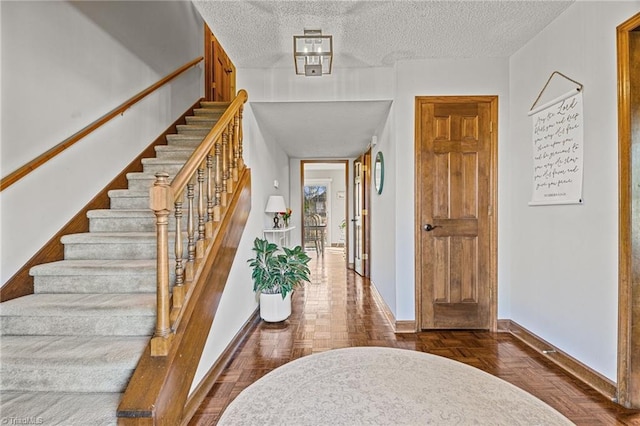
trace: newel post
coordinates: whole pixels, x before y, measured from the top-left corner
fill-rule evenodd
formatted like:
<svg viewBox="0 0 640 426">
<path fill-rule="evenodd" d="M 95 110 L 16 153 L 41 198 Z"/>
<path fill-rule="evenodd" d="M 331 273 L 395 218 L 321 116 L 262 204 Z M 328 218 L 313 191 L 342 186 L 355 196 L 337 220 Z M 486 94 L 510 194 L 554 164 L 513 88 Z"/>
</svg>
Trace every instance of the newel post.
<svg viewBox="0 0 640 426">
<path fill-rule="evenodd" d="M 150 191 L 150 207 L 154 212 L 156 216 L 157 246 L 157 315 L 155 332 L 150 344 L 151 344 L 151 356 L 166 356 L 173 336 L 171 329 L 170 316 L 169 271 L 168 218 L 174 204 L 174 198 L 170 186 L 167 173 L 156 173 L 156 180 Z"/>
</svg>

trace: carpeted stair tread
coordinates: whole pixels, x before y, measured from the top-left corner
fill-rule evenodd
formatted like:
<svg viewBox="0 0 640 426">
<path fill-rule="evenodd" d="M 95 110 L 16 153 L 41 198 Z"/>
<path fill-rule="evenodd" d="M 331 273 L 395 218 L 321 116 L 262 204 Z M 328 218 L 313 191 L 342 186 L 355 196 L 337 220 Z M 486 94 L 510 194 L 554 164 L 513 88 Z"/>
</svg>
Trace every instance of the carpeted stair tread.
<svg viewBox="0 0 640 426">
<path fill-rule="evenodd" d="M 194 115 L 197 116 L 204 116 L 220 118 L 224 112 L 225 108 L 215 107 L 217 108 L 197 108 L 193 110 Z"/>
<path fill-rule="evenodd" d="M 152 294 L 130 294 L 110 293 L 108 294 L 34 294 L 7 301 L 0 305 L 0 316 L 26 316 L 47 317 L 62 314 L 72 317 L 104 316 L 106 312 L 113 315 L 124 314 L 131 316 L 155 316 L 155 308 L 156 296 Z"/>
<path fill-rule="evenodd" d="M 65 260 L 38 265 L 30 268 L 30 275 L 34 277 L 34 293 L 123 293 L 156 292 L 156 259 L 140 259 L 116 260 L 100 259 L 84 260 Z M 172 266 L 169 272 L 173 272 Z"/>
<path fill-rule="evenodd" d="M 156 295 L 152 293 L 126 294 L 33 294 L 5 302 L 0 305 L 0 335 L 85 335 L 89 334 L 102 335 L 151 335 L 155 324 Z"/>
<path fill-rule="evenodd" d="M 156 158 L 165 159 L 179 159 L 185 162 L 194 151 L 194 147 L 175 145 L 159 145 L 155 147 Z"/>
<path fill-rule="evenodd" d="M 84 233 L 65 235 L 60 239 L 64 246 L 64 253 L 65 259 L 73 260 L 88 259 L 156 259 L 157 253 L 156 232 L 89 232 Z M 169 252 L 173 254 L 175 243 L 175 232 L 169 230 Z M 183 231 L 183 251 L 187 248 L 187 233 Z"/>
<path fill-rule="evenodd" d="M 186 134 L 179 134 L 167 135 L 166 138 L 168 144 L 167 147 L 186 147 L 195 149 L 202 141 L 208 132 L 202 135 Z"/>
<path fill-rule="evenodd" d="M 215 125 L 219 118 L 205 115 L 198 115 L 196 116 L 189 116 L 185 117 L 186 123 L 190 125 L 192 124 L 194 125 L 207 126 L 211 128 Z"/>
<path fill-rule="evenodd" d="M 148 188 L 144 190 L 118 189 L 119 190 L 111 190 L 107 193 L 110 199 L 110 208 L 114 210 L 129 209 L 148 209 L 150 204 L 149 190 Z"/>
<path fill-rule="evenodd" d="M 177 125 L 176 127 L 179 133 L 180 134 L 205 136 L 211 131 L 211 127 L 205 126 L 201 126 L 185 124 L 186 125 Z"/>
<path fill-rule="evenodd" d="M 122 396 L 122 393 L 99 393 L 41 392 L 3 392 L 0 397 L 2 401 L 2 419 L 34 419 L 33 424 L 40 424 L 48 426 L 117 426 L 116 410 Z M 35 423 L 41 418 L 41 423 Z"/>
<path fill-rule="evenodd" d="M 134 217 L 138 218 L 155 217 L 154 213 L 151 209 L 147 208 L 148 209 L 123 209 L 119 210 L 109 209 L 97 209 L 91 210 L 87 212 L 87 218 L 91 219 L 96 218 L 104 218 L 117 216 L 118 217 L 127 218 Z"/>
<path fill-rule="evenodd" d="M 5 336 L 2 340 L 2 352 L 0 356 L 0 388 L 3 392 L 9 390 L 48 391 L 98 392 L 123 392 L 134 369 L 149 340 L 148 336 Z"/>
<path fill-rule="evenodd" d="M 183 166 L 186 160 L 175 159 L 153 158 L 142 159 L 144 173 L 150 173 L 154 174 L 158 172 L 165 172 L 171 174 L 176 174 Z"/>
<path fill-rule="evenodd" d="M 227 109 L 230 105 L 231 104 L 230 102 L 222 101 L 201 101 L 199 105 L 203 108 L 214 109 L 218 109 L 223 111 Z"/>
<path fill-rule="evenodd" d="M 154 212 L 149 209 L 100 209 L 87 212 L 87 216 L 90 221 L 90 232 L 155 232 L 157 219 Z M 176 222 L 174 215 L 169 215 L 169 231 L 175 231 Z M 187 220 L 186 212 L 183 212 L 182 230 L 186 232 L 187 226 Z"/>
</svg>

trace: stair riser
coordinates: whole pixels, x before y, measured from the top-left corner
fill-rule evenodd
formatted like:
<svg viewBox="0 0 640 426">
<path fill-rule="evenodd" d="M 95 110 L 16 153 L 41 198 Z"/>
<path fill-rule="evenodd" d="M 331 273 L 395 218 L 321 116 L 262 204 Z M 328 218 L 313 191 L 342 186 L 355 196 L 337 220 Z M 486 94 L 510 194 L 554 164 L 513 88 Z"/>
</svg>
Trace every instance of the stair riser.
<svg viewBox="0 0 640 426">
<path fill-rule="evenodd" d="M 96 316 L 86 317 L 60 316 L 4 316 L 0 318 L 0 335 L 58 335 L 75 336 L 79 335 L 90 336 L 94 335 L 113 336 L 135 336 L 152 335 L 155 327 L 155 316 L 110 316 L 100 317 Z"/>
<path fill-rule="evenodd" d="M 128 178 L 128 189 L 134 191 L 148 191 L 153 185 L 156 180 L 154 176 L 145 176 L 141 177 L 137 176 L 133 178 Z M 170 175 L 169 180 L 170 181 L 173 179 L 174 175 Z M 149 207 L 147 204 L 147 208 Z"/>
<path fill-rule="evenodd" d="M 41 392 L 123 392 L 135 368 L 135 364 L 128 368 L 102 367 L 75 365 L 53 368 L 46 368 L 30 366 L 19 366 L 3 367 L 0 371 L 0 391 L 11 391 L 15 390 Z"/>
<path fill-rule="evenodd" d="M 88 259 L 94 260 L 101 259 L 115 260 L 114 259 L 156 259 L 156 243 L 136 242 L 138 243 L 66 243 L 64 249 L 65 259 L 71 260 Z M 175 247 L 173 236 L 169 237 L 169 253 L 173 253 Z M 185 238 L 183 252 L 186 252 L 187 243 Z"/>
<path fill-rule="evenodd" d="M 152 293 L 156 291 L 156 273 L 151 274 L 121 275 L 108 275 L 88 276 L 62 275 L 34 276 L 34 293 L 84 293 L 88 294 L 103 293 Z M 170 280 L 173 282 L 174 278 Z"/>
<path fill-rule="evenodd" d="M 202 108 L 198 109 L 194 109 L 193 112 L 195 116 L 200 116 L 209 117 L 213 118 L 218 119 L 223 115 L 224 111 L 223 109 L 205 108 Z"/>
<path fill-rule="evenodd" d="M 188 125 L 205 126 L 211 128 L 219 121 L 215 118 L 201 115 L 202 116 L 189 116 L 185 117 L 186 123 Z"/>
<path fill-rule="evenodd" d="M 151 215 L 147 218 L 128 218 L 124 217 L 94 218 L 90 218 L 90 232 L 156 232 L 156 220 L 155 216 Z M 175 231 L 176 227 L 176 222 L 175 218 L 171 214 L 168 225 L 169 231 Z M 183 231 L 187 231 L 187 217 L 183 215 L 181 227 Z"/>
<path fill-rule="evenodd" d="M 147 163 L 143 164 L 144 173 L 150 173 L 154 174 L 160 172 L 167 173 L 172 176 L 174 176 L 181 170 L 185 163 L 173 164 L 162 164 Z"/>
<path fill-rule="evenodd" d="M 211 129 L 198 126 L 181 125 L 177 125 L 178 134 L 189 135 L 195 135 L 204 137 L 205 136 L 209 133 Z"/>
<path fill-rule="evenodd" d="M 167 145 L 172 146 L 196 149 L 195 148 L 200 145 L 206 135 L 199 136 L 189 135 L 167 135 Z"/>
<path fill-rule="evenodd" d="M 149 196 L 145 196 L 141 197 L 110 197 L 110 207 L 115 210 L 120 209 L 142 209 L 149 208 L 150 202 Z"/>
<path fill-rule="evenodd" d="M 194 150 L 190 149 L 178 149 L 174 150 L 156 150 L 156 158 L 166 160 L 175 160 L 182 161 L 183 163 L 187 161 L 192 154 L 193 154 Z"/>
<path fill-rule="evenodd" d="M 146 196 L 134 197 L 120 197 L 116 196 L 111 198 L 110 206 L 112 210 L 131 209 L 137 210 L 142 209 L 148 209 L 150 205 L 149 196 L 145 195 Z M 197 208 L 197 199 L 199 192 L 196 185 L 194 188 L 194 208 Z M 186 210 L 187 204 L 187 198 L 185 194 L 183 201 L 183 210 L 187 211 Z"/>
</svg>

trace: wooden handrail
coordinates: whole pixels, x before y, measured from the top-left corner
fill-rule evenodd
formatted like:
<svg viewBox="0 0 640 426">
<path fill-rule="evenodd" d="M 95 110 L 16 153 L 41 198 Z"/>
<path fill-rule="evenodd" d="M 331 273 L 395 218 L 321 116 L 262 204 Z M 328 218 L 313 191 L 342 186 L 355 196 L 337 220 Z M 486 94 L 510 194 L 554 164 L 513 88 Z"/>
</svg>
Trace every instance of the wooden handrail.
<svg viewBox="0 0 640 426">
<path fill-rule="evenodd" d="M 71 136 L 0 180 L 0 192 L 5 189 L 62 152 L 118 115 L 123 113 L 132 106 L 159 88 L 172 80 L 187 70 L 201 62 L 204 58 L 201 56 L 187 63 L 146 89 L 142 91 Z"/>
<path fill-rule="evenodd" d="M 185 305 L 190 293 L 200 274 L 203 260 L 213 241 L 214 229 L 221 220 L 221 212 L 228 207 L 228 198 L 234 191 L 234 186 L 245 167 L 242 157 L 242 113 L 249 94 L 244 90 L 240 90 L 237 95 L 171 182 L 167 173 L 156 173 L 156 180 L 150 191 L 150 207 L 156 216 L 157 250 L 157 303 L 156 330 L 150 342 L 152 356 L 167 356 L 170 350 L 175 331 L 185 311 Z M 175 216 L 174 253 L 169 254 L 168 216 Z M 170 258 L 175 260 L 175 284 L 170 290 L 170 277 L 169 270 Z M 182 234 L 182 217 L 187 217 L 185 241 Z M 183 257 L 183 244 L 186 240 L 186 257 Z"/>
<path fill-rule="evenodd" d="M 212 147 L 215 141 L 221 137 L 226 127 L 234 117 L 240 107 L 247 101 L 248 95 L 244 89 L 240 89 L 237 96 L 218 121 L 217 124 L 208 135 L 204 138 L 202 142 L 192 155 L 190 159 L 175 177 L 171 183 L 171 187 L 174 194 L 178 194 L 187 184 L 200 165 L 205 159 Z"/>
</svg>

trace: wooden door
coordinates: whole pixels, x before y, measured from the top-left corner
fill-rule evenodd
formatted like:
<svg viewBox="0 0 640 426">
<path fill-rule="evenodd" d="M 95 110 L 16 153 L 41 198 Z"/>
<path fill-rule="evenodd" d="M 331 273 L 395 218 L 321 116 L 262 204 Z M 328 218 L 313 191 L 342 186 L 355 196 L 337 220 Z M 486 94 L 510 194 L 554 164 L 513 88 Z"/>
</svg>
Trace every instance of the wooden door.
<svg viewBox="0 0 640 426">
<path fill-rule="evenodd" d="M 205 99 L 211 101 L 222 101 L 227 102 L 232 100 L 235 96 L 235 67 L 218 41 L 206 24 L 205 26 Z"/>
<path fill-rule="evenodd" d="M 365 277 L 369 277 L 369 199 L 370 195 L 369 188 L 369 176 L 371 151 L 369 150 L 354 161 L 354 267 L 355 272 Z"/>
<path fill-rule="evenodd" d="M 495 160 L 495 139 L 492 130 L 497 119 L 497 97 L 417 97 L 416 104 L 416 287 L 420 329 L 495 329 L 495 217 Z"/>
</svg>

